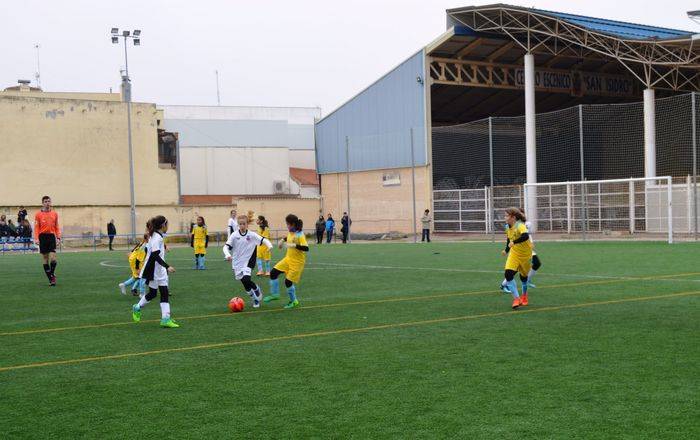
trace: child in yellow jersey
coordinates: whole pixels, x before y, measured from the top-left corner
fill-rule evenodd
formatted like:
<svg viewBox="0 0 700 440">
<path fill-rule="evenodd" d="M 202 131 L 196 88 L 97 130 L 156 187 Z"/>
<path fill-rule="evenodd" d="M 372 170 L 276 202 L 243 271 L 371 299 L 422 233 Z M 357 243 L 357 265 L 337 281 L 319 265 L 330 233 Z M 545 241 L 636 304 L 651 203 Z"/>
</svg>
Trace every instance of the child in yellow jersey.
<svg viewBox="0 0 700 440">
<path fill-rule="evenodd" d="M 270 276 L 271 268 L 271 251 L 266 245 L 257 245 L 257 261 L 258 269 L 257 276 Z M 269 240 L 270 236 L 269 224 L 265 217 L 261 215 L 259 215 L 256 222 L 258 225 L 258 233 L 260 236 Z"/>
<path fill-rule="evenodd" d="M 119 284 L 120 291 L 124 296 L 126 293 L 126 288 L 132 286 L 132 295 L 137 296 L 145 294 L 145 281 L 140 277 L 140 273 L 146 254 L 146 245 L 148 241 L 148 235 L 144 235 L 143 241 L 133 248 L 131 252 L 128 255 L 129 265 L 132 275 L 128 280 Z"/>
<path fill-rule="evenodd" d="M 205 257 L 209 239 L 207 230 L 203 216 L 197 216 L 197 224 L 192 228 L 190 245 L 194 248 L 195 262 L 195 270 L 205 270 Z"/>
<path fill-rule="evenodd" d="M 275 265 L 270 274 L 270 282 L 271 294 L 264 297 L 264 302 L 268 302 L 279 299 L 279 282 L 278 278 L 280 274 L 285 274 L 285 284 L 289 298 L 289 302 L 284 309 L 290 309 L 299 306 L 299 302 L 296 296 L 296 286 L 300 281 L 305 264 L 306 258 L 306 253 L 309 249 L 303 230 L 303 221 L 293 214 L 286 215 L 285 221 L 289 232 L 285 239 L 280 240 L 279 244 L 279 248 L 286 247 L 287 251 L 285 257 Z"/>
<path fill-rule="evenodd" d="M 527 288 L 528 274 L 531 268 L 532 250 L 533 249 L 528 230 L 525 224 L 526 220 L 525 215 L 517 208 L 508 208 L 505 212 L 506 230 L 507 240 L 505 249 L 501 254 L 507 257 L 505 268 L 505 286 L 513 296 L 512 308 L 516 309 L 521 306 L 528 306 Z M 519 294 L 515 278 L 516 273 L 520 274 L 523 290 L 522 296 Z"/>
</svg>

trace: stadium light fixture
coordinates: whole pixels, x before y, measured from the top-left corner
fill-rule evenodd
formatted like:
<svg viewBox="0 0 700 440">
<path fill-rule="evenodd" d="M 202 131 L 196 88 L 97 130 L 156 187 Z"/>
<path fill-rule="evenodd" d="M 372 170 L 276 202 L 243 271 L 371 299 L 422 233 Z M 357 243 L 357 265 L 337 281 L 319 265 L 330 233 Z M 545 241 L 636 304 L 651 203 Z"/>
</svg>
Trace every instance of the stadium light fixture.
<svg viewBox="0 0 700 440">
<path fill-rule="evenodd" d="M 140 46 L 140 39 L 138 38 L 134 38 L 133 41 L 134 46 Z"/>
<path fill-rule="evenodd" d="M 118 40 L 119 41 L 117 36 L 112 36 L 112 38 L 111 39 L 113 44 L 118 44 Z"/>
<path fill-rule="evenodd" d="M 133 31 L 133 36 L 135 37 L 139 37 L 141 32 L 142 31 L 137 29 Z"/>
<path fill-rule="evenodd" d="M 692 11 L 688 11 L 687 14 L 689 18 L 699 24 L 700 24 L 700 10 L 694 10 Z"/>
<path fill-rule="evenodd" d="M 111 28 L 111 34 L 118 34 L 119 32 L 118 28 L 114 27 L 115 28 Z"/>
<path fill-rule="evenodd" d="M 130 32 L 129 30 L 126 30 L 122 31 L 122 36 L 124 37 L 128 37 L 130 36 Z"/>
</svg>

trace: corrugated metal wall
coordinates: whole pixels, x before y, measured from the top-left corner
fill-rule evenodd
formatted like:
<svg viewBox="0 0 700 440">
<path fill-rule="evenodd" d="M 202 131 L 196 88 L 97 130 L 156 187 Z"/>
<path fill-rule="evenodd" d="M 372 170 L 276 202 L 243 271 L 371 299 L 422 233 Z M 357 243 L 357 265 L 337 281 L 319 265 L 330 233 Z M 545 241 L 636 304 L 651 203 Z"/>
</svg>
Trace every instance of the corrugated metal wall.
<svg viewBox="0 0 700 440">
<path fill-rule="evenodd" d="M 421 50 L 345 104 L 316 124 L 316 143 L 319 173 L 345 172 L 348 168 L 353 171 L 389 168 L 411 167 L 410 129 L 413 129 L 415 165 L 423 165 L 427 163 L 425 128 L 424 51 Z M 346 159 L 346 135 L 349 139 L 349 168 Z"/>
</svg>

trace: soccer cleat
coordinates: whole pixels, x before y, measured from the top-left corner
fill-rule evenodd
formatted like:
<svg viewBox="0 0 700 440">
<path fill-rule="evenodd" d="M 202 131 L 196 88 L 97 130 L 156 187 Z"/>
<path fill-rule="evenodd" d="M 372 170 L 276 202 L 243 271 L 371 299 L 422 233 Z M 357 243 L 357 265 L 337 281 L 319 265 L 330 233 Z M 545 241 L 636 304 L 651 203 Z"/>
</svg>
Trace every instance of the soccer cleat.
<svg viewBox="0 0 700 440">
<path fill-rule="evenodd" d="M 536 288 L 537 286 L 535 284 L 528 282 L 528 288 Z"/>
<path fill-rule="evenodd" d="M 137 303 L 132 306 L 132 318 L 134 322 L 140 322 L 141 318 L 141 310 Z"/>
<path fill-rule="evenodd" d="M 52 287 L 56 286 L 56 279 L 55 275 L 51 275 L 50 278 L 50 286 Z"/>
<path fill-rule="evenodd" d="M 263 271 L 259 271 L 255 274 L 258 276 L 263 276 L 264 274 L 264 272 Z"/>
<path fill-rule="evenodd" d="M 136 289 L 133 289 L 131 292 L 132 296 L 140 296 Z"/>
<path fill-rule="evenodd" d="M 272 274 L 270 272 L 266 272 L 265 271 L 264 276 L 268 277 Z"/>
<path fill-rule="evenodd" d="M 500 289 L 503 293 L 507 294 L 511 294 L 511 293 L 507 286 L 503 284 L 500 285 Z"/>
<path fill-rule="evenodd" d="M 126 295 L 126 285 L 123 283 L 119 283 L 119 287 L 122 295 Z"/>
<path fill-rule="evenodd" d="M 272 301 L 279 300 L 280 296 L 278 295 L 268 295 L 263 298 L 263 302 L 268 303 Z"/>
<path fill-rule="evenodd" d="M 262 294 L 258 295 L 253 294 L 252 296 L 253 304 L 253 308 L 259 308 L 261 304 Z"/>
<path fill-rule="evenodd" d="M 179 328 L 180 326 L 171 318 L 163 318 L 165 319 L 161 319 L 160 324 L 161 327 L 166 328 Z"/>
<path fill-rule="evenodd" d="M 512 309 L 514 309 L 514 310 L 518 308 L 522 305 L 521 299 L 519 298 L 514 298 L 512 305 Z"/>
<path fill-rule="evenodd" d="M 520 298 L 521 300 L 521 305 L 523 306 L 527 306 L 528 304 L 528 298 L 527 294 L 522 294 Z"/>
<path fill-rule="evenodd" d="M 290 301 L 287 305 L 284 306 L 284 309 L 290 309 L 298 307 L 300 305 L 299 301 L 295 299 L 294 301 Z"/>
</svg>

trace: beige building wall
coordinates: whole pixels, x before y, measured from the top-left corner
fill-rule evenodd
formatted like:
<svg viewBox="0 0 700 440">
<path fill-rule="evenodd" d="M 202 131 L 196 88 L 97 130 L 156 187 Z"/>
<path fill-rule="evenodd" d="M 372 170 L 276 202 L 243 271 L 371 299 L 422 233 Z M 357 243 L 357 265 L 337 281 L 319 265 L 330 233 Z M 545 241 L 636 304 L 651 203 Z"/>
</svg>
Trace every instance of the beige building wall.
<svg viewBox="0 0 700 440">
<path fill-rule="evenodd" d="M 353 222 L 352 233 L 383 233 L 394 231 L 405 233 L 413 233 L 413 193 L 411 168 L 365 171 L 350 173 L 350 216 Z M 320 175 L 321 184 L 322 201 L 324 216 L 331 212 L 338 223 L 343 212 L 347 210 L 348 205 L 346 173 Z M 431 209 L 430 167 L 416 167 L 415 172 L 417 229 L 420 233 L 420 218 L 425 209 Z M 399 184 L 384 186 L 384 178 L 398 176 Z"/>
<path fill-rule="evenodd" d="M 0 206 L 38 204 L 44 194 L 49 194 L 57 205 L 66 206 L 87 205 L 126 205 L 130 203 L 126 104 L 118 101 L 35 97 L 2 92 L 0 96 L 0 150 L 4 152 L 0 167 L 3 184 L 0 188 Z M 134 103 L 132 107 L 132 133 L 135 169 L 136 203 L 140 205 L 165 205 L 178 203 L 177 172 L 171 168 L 161 168 L 158 163 L 157 112 L 154 104 Z"/>
</svg>

